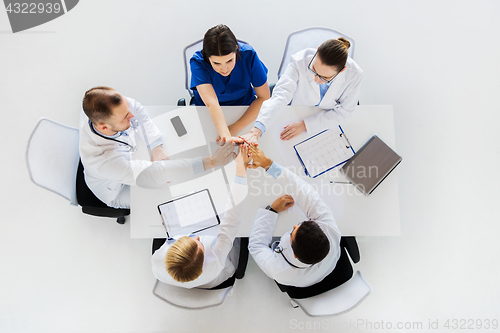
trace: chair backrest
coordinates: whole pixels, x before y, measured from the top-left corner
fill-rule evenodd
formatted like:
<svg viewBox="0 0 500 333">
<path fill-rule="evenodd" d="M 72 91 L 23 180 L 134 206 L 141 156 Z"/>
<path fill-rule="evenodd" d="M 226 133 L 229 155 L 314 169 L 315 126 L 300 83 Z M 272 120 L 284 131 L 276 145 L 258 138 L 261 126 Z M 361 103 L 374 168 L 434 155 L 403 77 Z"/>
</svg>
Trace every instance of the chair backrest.
<svg viewBox="0 0 500 333">
<path fill-rule="evenodd" d="M 193 91 L 190 88 L 191 75 L 190 64 L 190 60 L 196 51 L 201 50 L 203 47 L 203 39 L 201 39 L 185 47 L 184 52 L 185 75 L 185 86 L 189 93 L 192 98 L 194 95 Z M 246 42 L 239 40 L 237 41 L 243 43 L 247 44 Z"/>
<path fill-rule="evenodd" d="M 313 297 L 301 299 L 292 299 L 292 301 L 299 305 L 306 314 L 313 317 L 318 316 L 325 316 L 338 315 L 350 311 L 364 300 L 372 290 L 371 286 L 366 282 L 360 272 L 358 270 L 350 280 L 338 287 L 329 291 Z"/>
<path fill-rule="evenodd" d="M 79 160 L 79 130 L 73 127 L 67 126 L 46 118 L 41 118 L 32 133 L 29 139 L 26 154 L 26 160 L 29 173 L 32 180 L 35 184 L 58 194 L 69 200 L 71 204 L 76 205 L 76 176 Z"/>
<path fill-rule="evenodd" d="M 222 289 L 211 290 L 207 289 L 195 289 L 197 288 L 190 289 L 169 285 L 157 280 L 152 293 L 159 298 L 170 304 L 181 308 L 190 309 L 200 309 L 217 306 L 221 305 L 225 300 L 227 296 L 231 293 L 233 287 L 232 286 Z"/>
<path fill-rule="evenodd" d="M 278 79 L 284 73 L 291 60 L 291 56 L 301 50 L 308 48 L 317 48 L 325 41 L 329 39 L 336 39 L 340 37 L 344 37 L 349 41 L 351 45 L 349 49 L 349 56 L 353 59 L 355 43 L 352 38 L 337 31 L 326 28 L 309 28 L 303 30 L 297 31 L 289 35 L 287 41 L 281 64 L 278 71 Z"/>
<path fill-rule="evenodd" d="M 190 88 L 191 75 L 190 66 L 190 60 L 196 51 L 201 50 L 203 46 L 203 39 L 195 42 L 189 45 L 184 49 L 184 53 L 185 75 L 186 80 L 185 82 L 185 86 L 189 93 L 192 98 L 194 95 L 193 91 Z"/>
</svg>

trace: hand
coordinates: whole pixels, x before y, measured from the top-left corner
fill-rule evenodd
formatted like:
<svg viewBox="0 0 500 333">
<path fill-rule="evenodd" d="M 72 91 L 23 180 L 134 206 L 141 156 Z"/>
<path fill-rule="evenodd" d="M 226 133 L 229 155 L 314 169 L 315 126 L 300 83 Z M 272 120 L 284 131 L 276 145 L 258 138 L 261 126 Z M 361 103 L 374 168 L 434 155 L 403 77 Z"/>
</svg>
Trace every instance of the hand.
<svg viewBox="0 0 500 333">
<path fill-rule="evenodd" d="M 251 144 L 255 146 L 258 146 L 258 140 L 262 133 L 263 132 L 259 129 L 254 127 L 250 132 L 246 134 L 239 137 L 240 138 L 250 145 Z"/>
<path fill-rule="evenodd" d="M 271 165 L 272 165 L 273 161 L 265 156 L 265 155 L 262 150 L 253 145 L 249 145 L 248 147 L 252 155 L 253 159 L 253 164 L 249 165 L 250 168 L 255 169 L 259 167 L 263 167 L 267 171 Z"/>
<path fill-rule="evenodd" d="M 294 201 L 292 197 L 292 196 L 287 194 L 275 200 L 271 206 L 278 213 L 283 211 L 293 206 L 294 205 Z"/>
<path fill-rule="evenodd" d="M 247 146 L 243 145 L 240 145 L 238 154 L 235 159 L 236 165 L 236 175 L 240 177 L 246 177 L 246 169 L 248 168 L 249 164 L 252 159 L 252 155 L 249 151 Z"/>
<path fill-rule="evenodd" d="M 220 145 L 221 145 L 222 142 L 230 142 L 234 144 L 240 144 L 244 143 L 244 140 L 240 137 L 236 137 L 230 136 L 224 137 L 218 136 L 216 140 L 216 143 Z"/>
<path fill-rule="evenodd" d="M 157 146 L 151 150 L 151 161 L 155 161 L 168 160 L 168 157 L 164 150 L 162 145 L 158 145 L 160 146 Z"/>
<path fill-rule="evenodd" d="M 213 166 L 221 166 L 225 165 L 231 161 L 232 159 L 236 157 L 236 155 L 233 151 L 234 147 L 233 143 L 229 142 L 226 142 L 225 139 L 219 141 L 219 146 L 216 151 L 212 156 Z"/>
<path fill-rule="evenodd" d="M 288 140 L 292 138 L 305 131 L 306 131 L 306 127 L 304 121 L 299 121 L 301 122 L 294 122 L 286 126 L 280 136 L 281 140 Z"/>
</svg>

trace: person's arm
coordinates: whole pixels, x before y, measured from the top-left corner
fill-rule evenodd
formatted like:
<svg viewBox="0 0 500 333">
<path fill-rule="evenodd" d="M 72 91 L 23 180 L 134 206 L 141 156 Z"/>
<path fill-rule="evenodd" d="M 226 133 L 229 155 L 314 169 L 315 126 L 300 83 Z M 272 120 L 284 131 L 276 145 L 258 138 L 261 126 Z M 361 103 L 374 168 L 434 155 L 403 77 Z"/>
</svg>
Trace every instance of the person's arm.
<svg viewBox="0 0 500 333">
<path fill-rule="evenodd" d="M 182 179 L 197 174 L 215 167 L 222 166 L 226 164 L 233 159 L 237 155 L 233 152 L 234 146 L 232 143 L 223 143 L 216 151 L 213 155 L 191 159 L 182 159 L 159 161 L 152 163 L 137 174 L 136 186 L 147 188 L 155 188 L 171 181 L 182 181 Z"/>
<path fill-rule="evenodd" d="M 270 98 L 270 94 L 268 82 L 266 81 L 262 86 L 254 88 L 256 93 L 257 97 L 250 105 L 246 111 L 236 122 L 229 126 L 229 129 L 232 136 L 236 136 L 241 130 L 257 118 L 263 102 Z"/>
<path fill-rule="evenodd" d="M 138 125 L 137 129 L 137 133 L 140 133 L 140 137 L 149 145 L 148 147 L 151 151 L 151 161 L 157 161 L 169 159 L 163 148 L 162 132 L 161 132 L 150 118 L 145 109 L 140 103 L 128 97 L 129 105 L 130 110 L 134 116 L 133 120 L 135 119 Z"/>
<path fill-rule="evenodd" d="M 294 199 L 296 204 L 301 208 L 310 220 L 320 220 L 323 222 L 328 223 L 336 227 L 336 223 L 334 219 L 333 214 L 314 188 L 299 177 L 277 163 L 266 157 L 264 153 L 259 148 L 250 146 L 253 158 L 253 165 L 250 166 L 251 168 L 262 167 L 286 189 L 287 194 L 291 195 Z"/>
<path fill-rule="evenodd" d="M 274 123 L 284 110 L 286 106 L 290 103 L 297 88 L 299 77 L 298 66 L 296 61 L 292 61 L 287 67 L 285 72 L 277 82 L 272 94 L 271 98 L 263 103 L 259 114 L 255 122 L 260 122 L 263 126 L 263 133 Z"/>
<path fill-rule="evenodd" d="M 200 95 L 200 96 L 204 103 L 208 108 L 213 122 L 219 134 L 220 138 L 226 138 L 226 141 L 231 141 L 231 134 L 227 125 L 224 115 L 220 106 L 218 100 L 216 93 L 211 84 L 202 84 L 195 87 Z"/>
<path fill-rule="evenodd" d="M 275 275 L 280 271 L 280 263 L 274 251 L 269 246 L 272 240 L 272 235 L 275 228 L 278 217 L 277 213 L 260 208 L 255 219 L 249 239 L 249 252 L 257 264 L 266 275 L 274 279 Z"/>
<path fill-rule="evenodd" d="M 264 133 L 277 119 L 281 115 L 285 108 L 291 101 L 296 90 L 299 78 L 298 67 L 295 61 L 292 61 L 288 66 L 285 72 L 278 81 L 274 89 L 271 98 L 263 102 L 253 128 L 247 134 L 240 136 L 248 143 L 258 145 L 258 140 Z"/>
<path fill-rule="evenodd" d="M 224 265 L 226 259 L 233 245 L 234 240 L 238 231 L 241 219 L 241 214 L 243 206 L 243 202 L 248 193 L 248 189 L 246 175 L 246 171 L 248 164 L 251 160 L 251 156 L 245 146 L 240 146 L 240 150 L 238 155 L 235 159 L 236 167 L 236 173 L 235 178 L 232 184 L 227 204 L 226 205 L 224 214 L 221 222 L 217 240 L 212 247 L 212 249 L 217 256 L 221 265 Z"/>
<path fill-rule="evenodd" d="M 360 90 L 363 74 L 362 72 L 358 72 L 357 74 L 348 85 L 338 100 L 336 100 L 333 108 L 321 111 L 304 119 L 305 129 L 312 134 L 314 134 L 328 127 L 331 128 L 338 126 L 350 118 L 354 112 L 354 111 L 359 100 Z M 328 95 L 328 90 L 324 98 L 325 99 Z M 334 87 L 330 87 L 329 90 L 333 88 Z"/>
</svg>

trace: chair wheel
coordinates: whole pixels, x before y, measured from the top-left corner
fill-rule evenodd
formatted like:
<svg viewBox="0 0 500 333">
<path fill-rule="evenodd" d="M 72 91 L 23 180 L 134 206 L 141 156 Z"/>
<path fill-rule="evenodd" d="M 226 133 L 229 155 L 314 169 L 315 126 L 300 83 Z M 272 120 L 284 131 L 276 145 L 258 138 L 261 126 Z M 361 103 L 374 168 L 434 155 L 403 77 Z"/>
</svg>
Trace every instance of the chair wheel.
<svg viewBox="0 0 500 333">
<path fill-rule="evenodd" d="M 125 217 L 118 217 L 116 222 L 119 224 L 125 224 L 126 220 L 125 221 Z"/>
</svg>

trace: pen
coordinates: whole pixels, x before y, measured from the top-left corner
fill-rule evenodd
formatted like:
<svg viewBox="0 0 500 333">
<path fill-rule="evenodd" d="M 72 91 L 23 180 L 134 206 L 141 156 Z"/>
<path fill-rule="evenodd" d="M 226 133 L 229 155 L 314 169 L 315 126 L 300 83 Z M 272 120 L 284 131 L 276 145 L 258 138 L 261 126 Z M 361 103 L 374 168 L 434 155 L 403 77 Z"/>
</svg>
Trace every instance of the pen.
<svg viewBox="0 0 500 333">
<path fill-rule="evenodd" d="M 341 184 L 353 184 L 350 182 L 338 182 L 330 181 L 330 183 Z"/>
</svg>

